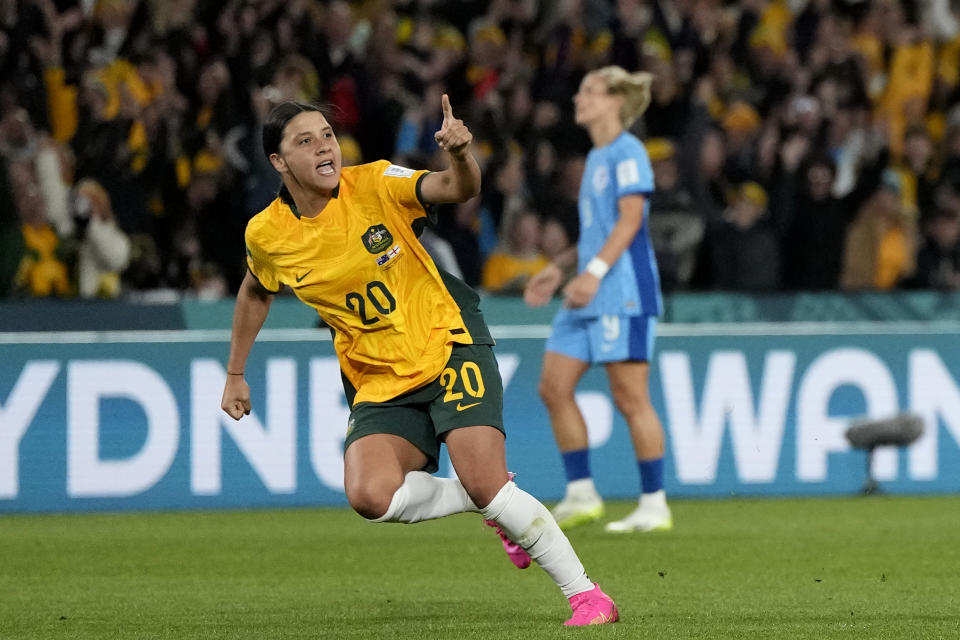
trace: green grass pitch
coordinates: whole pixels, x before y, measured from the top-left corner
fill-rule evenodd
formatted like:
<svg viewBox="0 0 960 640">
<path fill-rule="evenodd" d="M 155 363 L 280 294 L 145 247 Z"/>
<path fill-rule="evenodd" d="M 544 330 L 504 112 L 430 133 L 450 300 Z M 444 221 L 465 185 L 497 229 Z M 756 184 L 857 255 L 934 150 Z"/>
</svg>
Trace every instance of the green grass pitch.
<svg viewBox="0 0 960 640">
<path fill-rule="evenodd" d="M 596 524 L 569 533 L 589 572 L 620 605 L 621 623 L 585 629 L 562 629 L 568 605 L 544 573 L 535 567 L 519 572 L 507 560 L 493 531 L 483 526 L 478 516 L 466 515 L 413 525 L 369 524 L 348 510 L 324 509 L 81 515 L 0 515 L 0 638 L 22 640 L 115 638 L 124 640 L 180 638 L 219 639 L 355 638 L 488 640 L 572 637 L 637 638 L 960 638 L 960 496 L 811 499 L 736 499 L 672 502 L 677 528 L 668 534 L 611 536 Z M 608 515 L 619 518 L 631 507 L 625 503 L 609 503 Z"/>
</svg>

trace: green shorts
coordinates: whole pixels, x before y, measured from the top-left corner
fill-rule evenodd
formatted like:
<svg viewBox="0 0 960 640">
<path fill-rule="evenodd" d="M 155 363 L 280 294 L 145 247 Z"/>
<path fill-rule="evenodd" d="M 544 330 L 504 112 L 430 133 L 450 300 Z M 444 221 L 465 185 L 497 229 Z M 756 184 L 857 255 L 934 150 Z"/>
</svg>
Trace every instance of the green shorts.
<svg viewBox="0 0 960 640">
<path fill-rule="evenodd" d="M 428 462 L 424 470 L 432 473 L 437 470 L 440 447 L 446 432 L 460 427 L 477 426 L 492 426 L 504 432 L 502 413 L 503 407 L 503 388 L 496 359 L 490 345 L 454 345 L 451 356 L 440 376 L 431 383 L 385 402 L 360 402 L 352 408 L 344 449 L 358 439 L 371 434 L 390 434 L 400 436 L 413 444 L 427 456 Z"/>
</svg>

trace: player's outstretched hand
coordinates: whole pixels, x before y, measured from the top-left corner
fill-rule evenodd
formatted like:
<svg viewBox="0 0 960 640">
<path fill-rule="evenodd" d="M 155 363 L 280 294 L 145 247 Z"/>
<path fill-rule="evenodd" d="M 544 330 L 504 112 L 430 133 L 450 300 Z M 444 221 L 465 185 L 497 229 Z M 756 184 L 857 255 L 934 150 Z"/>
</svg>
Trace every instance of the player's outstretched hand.
<svg viewBox="0 0 960 640">
<path fill-rule="evenodd" d="M 435 133 L 435 139 L 440 148 L 454 156 L 459 156 L 465 153 L 472 140 L 472 134 L 462 121 L 454 117 L 448 95 L 443 93 L 442 100 L 443 119 L 440 130 Z"/>
<path fill-rule="evenodd" d="M 549 302 L 559 286 L 563 278 L 563 274 L 560 268 L 555 264 L 551 262 L 549 265 L 530 278 L 525 287 L 523 296 L 527 305 L 531 307 L 540 307 L 545 305 Z"/>
<path fill-rule="evenodd" d="M 228 375 L 223 394 L 221 405 L 222 409 L 235 420 L 239 420 L 245 415 L 249 415 L 251 411 L 250 394 L 249 386 L 242 375 Z"/>
</svg>

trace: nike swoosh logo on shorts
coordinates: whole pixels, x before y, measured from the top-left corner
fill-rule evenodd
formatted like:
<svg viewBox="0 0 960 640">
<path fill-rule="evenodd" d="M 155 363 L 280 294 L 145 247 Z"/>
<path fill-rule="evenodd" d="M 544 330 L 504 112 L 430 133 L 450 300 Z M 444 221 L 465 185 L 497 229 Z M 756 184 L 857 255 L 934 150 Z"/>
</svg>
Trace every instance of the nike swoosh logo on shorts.
<svg viewBox="0 0 960 640">
<path fill-rule="evenodd" d="M 459 412 L 477 406 L 481 404 L 481 402 L 478 402 L 466 405 L 462 405 L 458 402 L 456 409 Z"/>
<path fill-rule="evenodd" d="M 297 283 L 301 282 L 304 278 L 312 272 L 312 270 L 307 271 L 307 272 L 300 276 L 295 276 L 296 280 Z"/>
</svg>

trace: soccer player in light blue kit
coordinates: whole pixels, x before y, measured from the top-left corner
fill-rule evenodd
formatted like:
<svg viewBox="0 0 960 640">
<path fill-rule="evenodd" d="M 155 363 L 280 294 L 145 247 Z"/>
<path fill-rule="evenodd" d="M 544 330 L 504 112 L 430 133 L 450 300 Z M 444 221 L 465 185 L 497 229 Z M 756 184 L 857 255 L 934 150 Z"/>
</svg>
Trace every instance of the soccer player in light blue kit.
<svg viewBox="0 0 960 640">
<path fill-rule="evenodd" d="M 652 356 L 657 318 L 662 311 L 658 269 L 647 228 L 648 197 L 654 189 L 653 174 L 645 148 L 627 129 L 649 105 L 651 74 L 632 73 L 611 65 L 586 74 L 574 99 L 575 121 L 587 130 L 594 146 L 588 155 L 579 195 L 580 233 L 578 245 L 532 277 L 523 294 L 529 306 L 546 305 L 563 281 L 565 272 L 577 267 L 577 273 L 563 288 L 564 308 L 557 314 L 546 347 L 539 390 L 548 412 L 567 475 L 566 494 L 552 512 L 562 529 L 598 520 L 604 513 L 603 502 L 595 488 L 590 471 L 588 437 L 585 420 L 575 401 L 575 386 L 593 364 L 604 364 L 615 404 L 628 423 L 639 468 L 641 494 L 638 507 L 622 520 L 609 522 L 605 528 L 610 532 L 669 530 L 674 526 L 663 488 L 664 431 L 649 396 L 649 361 Z"/>
</svg>

